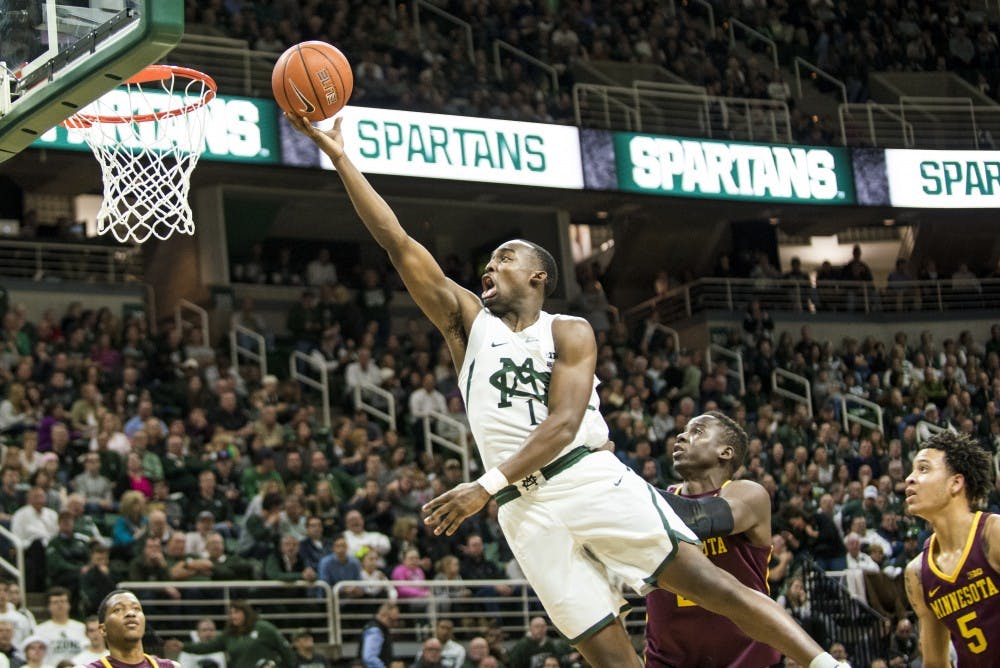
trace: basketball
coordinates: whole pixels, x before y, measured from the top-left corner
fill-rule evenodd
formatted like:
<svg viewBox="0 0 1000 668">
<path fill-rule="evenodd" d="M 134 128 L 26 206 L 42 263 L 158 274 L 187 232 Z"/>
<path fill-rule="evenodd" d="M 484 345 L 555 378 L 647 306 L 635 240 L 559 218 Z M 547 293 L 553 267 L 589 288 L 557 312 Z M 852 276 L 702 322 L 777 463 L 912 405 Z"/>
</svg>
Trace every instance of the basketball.
<svg viewBox="0 0 1000 668">
<path fill-rule="evenodd" d="M 344 107 L 352 92 L 354 79 L 350 63 L 339 49 L 323 41 L 306 41 L 290 47 L 279 57 L 274 67 L 271 79 L 273 94 L 279 106 L 288 113 L 304 117 L 311 121 L 320 121 L 332 117 Z"/>
</svg>

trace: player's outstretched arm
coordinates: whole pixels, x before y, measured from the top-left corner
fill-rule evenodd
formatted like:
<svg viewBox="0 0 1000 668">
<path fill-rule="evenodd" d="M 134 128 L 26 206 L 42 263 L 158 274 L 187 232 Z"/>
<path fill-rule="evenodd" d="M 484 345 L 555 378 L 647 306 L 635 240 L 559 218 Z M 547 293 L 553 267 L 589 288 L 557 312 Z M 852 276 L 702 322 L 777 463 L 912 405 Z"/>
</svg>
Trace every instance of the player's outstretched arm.
<svg viewBox="0 0 1000 668">
<path fill-rule="evenodd" d="M 589 324 L 584 319 L 563 317 L 555 320 L 552 327 L 556 353 L 556 360 L 553 366 L 547 401 L 548 415 L 531 433 L 516 453 L 498 468 L 508 481 L 520 480 L 550 462 L 575 436 L 586 410 L 592 389 L 597 354 L 594 334 Z M 425 523 L 435 527 L 435 533 L 452 535 L 466 518 L 476 513 L 488 502 L 490 495 L 478 481 L 460 485 L 424 505 Z"/>
<path fill-rule="evenodd" d="M 906 594 L 919 620 L 920 649 L 924 668 L 950 668 L 949 647 L 950 640 L 947 628 L 937 620 L 933 613 L 927 606 L 924 600 L 924 593 L 921 578 L 921 553 L 907 565 L 904 576 Z"/>
<path fill-rule="evenodd" d="M 746 533 L 754 544 L 769 545 L 771 541 L 771 507 L 770 498 L 765 488 L 758 483 L 748 480 L 738 480 L 731 482 L 723 487 L 719 496 L 727 501 L 733 516 L 733 527 L 731 534 L 737 534 Z"/>
<path fill-rule="evenodd" d="M 446 337 L 458 326 L 466 331 L 482 306 L 479 297 L 448 279 L 439 265 L 427 249 L 407 234 L 393 211 L 346 155 L 341 130 L 342 117 L 337 118 L 332 129 L 321 131 L 304 118 L 285 113 L 286 117 L 295 129 L 311 139 L 332 161 L 359 216 L 376 242 L 386 250 L 392 262 L 418 306 Z"/>
<path fill-rule="evenodd" d="M 770 499 L 765 489 L 757 483 L 750 481 L 733 481 L 725 486 L 718 496 L 688 498 L 663 490 L 658 490 L 682 521 L 701 539 L 747 533 L 754 544 L 770 545 Z"/>
</svg>

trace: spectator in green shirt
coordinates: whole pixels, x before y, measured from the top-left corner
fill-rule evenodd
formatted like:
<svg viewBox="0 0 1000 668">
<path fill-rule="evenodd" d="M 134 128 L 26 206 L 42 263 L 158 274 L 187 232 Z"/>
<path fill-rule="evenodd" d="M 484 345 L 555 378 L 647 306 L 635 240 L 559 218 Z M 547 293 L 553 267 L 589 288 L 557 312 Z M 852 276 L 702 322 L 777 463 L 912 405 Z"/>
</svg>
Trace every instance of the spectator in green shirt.
<svg viewBox="0 0 1000 668">
<path fill-rule="evenodd" d="M 255 666 L 260 660 L 271 659 L 278 668 L 293 668 L 296 664 L 294 655 L 288 643 L 275 626 L 266 621 L 258 619 L 256 611 L 246 602 L 236 601 L 231 604 L 228 614 L 228 621 L 224 630 L 212 640 L 187 644 L 183 649 L 189 654 L 204 654 L 221 651 L 225 652 L 228 666 Z"/>
</svg>

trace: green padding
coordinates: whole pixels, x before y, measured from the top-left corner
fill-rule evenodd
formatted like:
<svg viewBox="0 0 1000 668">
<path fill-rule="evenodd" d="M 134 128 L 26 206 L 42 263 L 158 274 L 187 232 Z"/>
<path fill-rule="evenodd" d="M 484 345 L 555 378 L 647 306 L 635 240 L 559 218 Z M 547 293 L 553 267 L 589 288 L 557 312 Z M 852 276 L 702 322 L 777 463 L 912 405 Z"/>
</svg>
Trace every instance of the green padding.
<svg viewBox="0 0 1000 668">
<path fill-rule="evenodd" d="M 170 52 L 180 41 L 184 28 L 184 0 L 137 0 L 139 16 L 139 27 L 130 31 L 120 40 L 109 42 L 95 53 L 77 60 L 61 70 L 58 78 L 31 92 L 29 96 L 13 105 L 10 113 L 0 119 L 0 163 L 8 159 L 30 145 L 37 137 L 67 118 L 71 113 L 116 87 L 123 81 Z"/>
</svg>

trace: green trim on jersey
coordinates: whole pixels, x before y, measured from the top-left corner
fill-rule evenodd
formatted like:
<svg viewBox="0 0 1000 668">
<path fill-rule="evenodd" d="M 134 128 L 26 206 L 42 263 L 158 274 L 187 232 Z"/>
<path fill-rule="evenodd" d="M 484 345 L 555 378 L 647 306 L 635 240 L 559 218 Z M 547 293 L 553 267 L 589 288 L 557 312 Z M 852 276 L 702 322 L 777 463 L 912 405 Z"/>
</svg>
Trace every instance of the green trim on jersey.
<svg viewBox="0 0 1000 668">
<path fill-rule="evenodd" d="M 542 467 L 539 471 L 546 481 L 566 470 L 593 451 L 585 446 L 579 446 Z M 495 496 L 498 507 L 521 496 L 521 492 L 515 483 L 501 489 Z"/>
<path fill-rule="evenodd" d="M 465 403 L 470 401 L 471 397 L 470 393 L 471 389 L 471 383 L 474 371 L 476 361 L 474 357 L 469 366 L 465 394 L 464 398 Z M 468 403 L 466 403 L 465 407 L 466 416 L 469 411 L 469 407 Z"/>
<path fill-rule="evenodd" d="M 677 556 L 678 546 L 680 541 L 686 542 L 695 545 L 699 545 L 700 541 L 691 539 L 674 531 L 657 502 L 657 494 L 655 489 L 650 485 L 648 488 L 651 496 L 651 500 L 659 515 L 666 531 L 671 542 L 671 551 L 654 571 L 651 575 L 643 579 L 643 582 L 650 585 L 656 585 L 659 576 L 669 563 Z"/>
<path fill-rule="evenodd" d="M 618 619 L 616 615 L 609 613 L 604 617 L 575 638 L 568 639 L 567 642 L 571 645 L 575 645 L 582 641 L 591 637 Z"/>
</svg>

